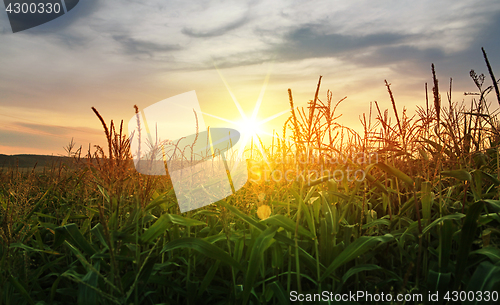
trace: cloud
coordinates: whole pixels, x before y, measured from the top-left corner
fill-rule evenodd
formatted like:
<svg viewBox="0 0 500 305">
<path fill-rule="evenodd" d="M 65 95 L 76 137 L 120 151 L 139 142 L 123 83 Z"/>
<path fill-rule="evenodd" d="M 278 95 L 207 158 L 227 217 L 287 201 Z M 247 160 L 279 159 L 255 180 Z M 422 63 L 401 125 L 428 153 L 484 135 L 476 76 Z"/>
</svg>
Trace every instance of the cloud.
<svg viewBox="0 0 500 305">
<path fill-rule="evenodd" d="M 2 140 L 0 145 L 5 146 L 13 146 L 29 148 L 30 147 L 38 147 L 42 149 L 51 149 L 62 147 L 66 144 L 71 140 L 71 136 L 55 135 L 45 135 L 37 133 L 32 133 L 20 132 L 17 130 L 12 130 L 0 129 L 0 137 Z"/>
<path fill-rule="evenodd" d="M 179 45 L 169 44 L 159 44 L 154 42 L 138 40 L 124 35 L 113 35 L 112 37 L 115 41 L 119 42 L 125 51 L 126 54 L 133 55 L 139 55 L 146 54 L 152 57 L 156 53 L 164 53 L 166 52 L 182 50 L 183 49 Z"/>
<path fill-rule="evenodd" d="M 314 58 L 341 58 L 347 61 L 361 56 L 369 50 L 370 53 L 377 48 L 388 46 L 398 46 L 411 38 L 406 35 L 391 33 L 383 33 L 362 35 L 332 34 L 323 33 L 320 25 L 308 24 L 289 31 L 283 34 L 280 42 L 272 42 L 268 44 L 266 49 L 257 49 L 243 50 L 227 56 L 221 55 L 213 57 L 218 60 L 218 66 L 222 68 L 259 64 L 271 60 L 275 60 L 281 62 L 304 60 Z"/>
<path fill-rule="evenodd" d="M 91 128 L 85 127 L 77 127 L 79 128 L 65 126 L 40 124 L 20 122 L 17 122 L 12 125 L 22 128 L 20 129 L 25 129 L 27 128 L 26 132 L 31 132 L 38 133 L 40 132 L 48 134 L 46 135 L 67 136 L 74 135 L 75 133 L 89 135 L 93 136 L 97 135 L 100 136 L 102 135 L 102 131 Z"/>
<path fill-rule="evenodd" d="M 239 18 L 224 25 L 215 28 L 209 29 L 194 29 L 186 27 L 182 29 L 182 33 L 188 36 L 197 38 L 210 37 L 214 37 L 223 35 L 232 30 L 237 29 L 249 22 L 248 14 Z"/>
<path fill-rule="evenodd" d="M 314 25 L 307 25 L 292 31 L 285 35 L 285 41 L 274 49 L 282 60 L 291 60 L 324 57 L 333 57 L 371 47 L 389 45 L 401 42 L 408 37 L 404 35 L 391 33 L 385 33 L 371 34 L 360 36 L 337 34 L 324 34 L 319 32 Z"/>
</svg>

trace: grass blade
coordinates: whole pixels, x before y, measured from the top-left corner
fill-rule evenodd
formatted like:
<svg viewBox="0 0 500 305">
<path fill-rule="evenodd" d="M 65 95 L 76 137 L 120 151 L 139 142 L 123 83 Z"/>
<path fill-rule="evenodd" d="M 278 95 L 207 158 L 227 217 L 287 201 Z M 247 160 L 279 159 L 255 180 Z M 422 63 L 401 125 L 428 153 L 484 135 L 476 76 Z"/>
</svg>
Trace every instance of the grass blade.
<svg viewBox="0 0 500 305">
<path fill-rule="evenodd" d="M 385 243 L 390 241 L 394 239 L 393 235 L 387 234 L 383 236 L 363 236 L 359 238 L 352 243 L 343 250 L 334 260 L 327 268 L 323 273 L 320 279 L 322 283 L 330 274 L 342 265 L 371 250 L 380 243 Z"/>
<path fill-rule="evenodd" d="M 462 278 L 464 274 L 471 246 L 475 238 L 476 231 L 477 227 L 477 221 L 484 206 L 484 201 L 478 201 L 471 206 L 467 212 L 463 226 L 460 239 L 461 241 L 458 252 L 457 257 L 457 261 L 455 273 L 455 280 L 454 287 L 457 291 L 460 286 Z"/>
<path fill-rule="evenodd" d="M 254 286 L 257 274 L 260 269 L 264 251 L 271 245 L 272 241 L 278 227 L 269 227 L 259 235 L 255 241 L 251 251 L 248 267 L 246 271 L 245 278 L 245 282 L 243 292 L 243 304 L 247 304 L 251 292 Z"/>
<path fill-rule="evenodd" d="M 161 252 L 162 253 L 174 250 L 175 249 L 193 249 L 206 256 L 220 261 L 228 264 L 241 271 L 243 270 L 240 264 L 229 255 L 229 254 L 218 247 L 202 239 L 191 237 L 184 237 L 186 238 L 181 238 L 168 242 L 164 247 Z"/>
</svg>

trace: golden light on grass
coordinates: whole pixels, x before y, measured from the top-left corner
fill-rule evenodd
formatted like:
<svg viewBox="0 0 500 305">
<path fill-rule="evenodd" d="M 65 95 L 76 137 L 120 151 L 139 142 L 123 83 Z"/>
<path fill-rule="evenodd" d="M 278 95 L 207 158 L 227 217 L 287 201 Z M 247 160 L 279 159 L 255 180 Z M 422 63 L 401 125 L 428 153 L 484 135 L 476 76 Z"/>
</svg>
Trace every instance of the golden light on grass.
<svg viewBox="0 0 500 305">
<path fill-rule="evenodd" d="M 262 205 L 258 208 L 257 213 L 258 217 L 262 220 L 268 219 L 271 214 L 271 210 L 269 206 L 267 205 Z"/>
</svg>

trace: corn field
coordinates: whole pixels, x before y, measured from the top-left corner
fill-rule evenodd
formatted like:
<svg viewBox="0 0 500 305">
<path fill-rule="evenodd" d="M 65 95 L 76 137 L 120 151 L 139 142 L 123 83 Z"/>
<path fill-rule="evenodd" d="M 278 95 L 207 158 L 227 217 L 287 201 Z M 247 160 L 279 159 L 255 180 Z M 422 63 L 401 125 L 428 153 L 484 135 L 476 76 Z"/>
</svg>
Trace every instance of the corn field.
<svg viewBox="0 0 500 305">
<path fill-rule="evenodd" d="M 433 64 L 429 72 L 429 87 L 425 84 L 426 98 L 413 116 L 397 106 L 397 95 L 387 80 L 388 103 L 374 102 L 361 118 L 362 133 L 338 123 L 337 106 L 344 101 L 332 101 L 332 92 L 322 93 L 320 76 L 314 96 L 307 107 L 296 107 L 292 90 L 284 93 L 283 103 L 290 105 L 290 115 L 279 135 L 275 133 L 271 146 L 251 150 L 252 160 L 248 161 L 249 178 L 244 187 L 228 197 L 208 206 L 184 213 L 180 212 L 169 176 L 143 176 L 134 170 L 129 140 L 121 124 L 109 123 L 93 108 L 105 131 L 108 147 L 96 147 L 84 152 L 69 145 L 67 150 L 72 162 L 60 162 L 42 171 L 12 166 L 0 171 L 0 304 L 237 304 L 497 304 L 500 285 L 500 126 L 496 104 L 500 102 L 498 83 L 483 49 L 488 73 L 479 75 L 472 70 L 469 75 L 477 88 L 466 104 L 452 101 L 452 80 L 444 91 Z M 421 299 L 352 300 L 332 297 L 356 293 L 422 295 Z M 438 292 L 439 300 L 430 298 Z"/>
</svg>

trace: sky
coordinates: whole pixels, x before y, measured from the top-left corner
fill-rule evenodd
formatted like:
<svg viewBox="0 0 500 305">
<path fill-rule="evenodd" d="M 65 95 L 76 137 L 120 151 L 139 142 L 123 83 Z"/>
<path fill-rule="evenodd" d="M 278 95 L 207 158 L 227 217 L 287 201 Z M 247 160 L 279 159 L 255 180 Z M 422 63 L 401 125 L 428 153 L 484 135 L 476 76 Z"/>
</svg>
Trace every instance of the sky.
<svg viewBox="0 0 500 305">
<path fill-rule="evenodd" d="M 101 124 L 91 109 L 95 107 L 107 122 L 124 120 L 124 127 L 134 115 L 134 104 L 142 109 L 168 98 L 194 90 L 203 111 L 212 115 L 203 118 L 207 126 L 231 127 L 227 121 L 218 120 L 214 116 L 237 122 L 241 118 L 235 99 L 247 115 L 251 115 L 260 96 L 259 120 L 285 112 L 261 127 L 265 132 L 280 131 L 289 114 L 288 89 L 292 90 L 296 105 L 306 105 L 314 96 L 319 76 L 323 76 L 319 98 L 325 101 L 327 90 L 331 90 L 334 102 L 348 96 L 337 108 L 341 123 L 353 128 L 360 127 L 359 116 L 369 111 L 370 102 L 377 101 L 382 108 L 392 108 L 384 80 L 390 83 L 398 108 L 406 107 L 411 115 L 418 105 L 425 106 L 425 82 L 432 88 L 431 62 L 435 64 L 442 96 L 446 98 L 450 77 L 453 78 L 452 100 L 470 102 L 470 97 L 462 93 L 478 91 L 469 76 L 470 69 L 487 76 L 485 84 L 491 84 L 481 51 L 484 46 L 497 79 L 500 75 L 500 4 L 499 0 L 469 1 L 284 1 L 185 1 L 81 0 L 76 7 L 60 18 L 24 31 L 12 33 L 6 11 L 0 12 L 0 154 L 33 154 L 66 155 L 65 148 L 72 139 L 86 150 L 90 144 L 105 146 L 105 139 Z"/>
</svg>

